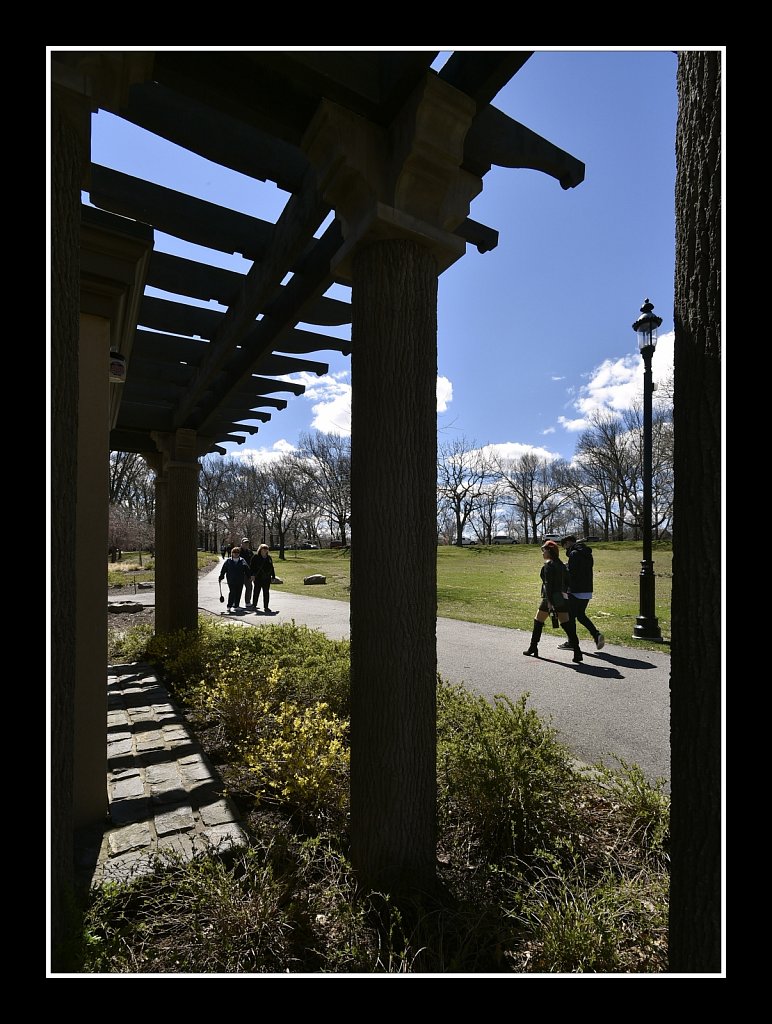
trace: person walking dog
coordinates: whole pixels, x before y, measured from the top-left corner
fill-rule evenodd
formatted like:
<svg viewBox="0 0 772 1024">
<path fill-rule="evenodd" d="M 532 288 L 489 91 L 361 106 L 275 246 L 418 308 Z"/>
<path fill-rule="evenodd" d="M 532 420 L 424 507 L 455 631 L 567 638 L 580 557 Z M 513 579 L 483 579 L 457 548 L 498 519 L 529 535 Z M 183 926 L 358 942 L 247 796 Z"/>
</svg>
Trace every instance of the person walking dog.
<svg viewBox="0 0 772 1024">
<path fill-rule="evenodd" d="M 591 547 L 583 540 L 577 540 L 573 534 L 562 538 L 560 542 L 567 554 L 567 566 L 569 579 L 568 594 L 568 605 L 570 618 L 573 623 L 580 622 L 588 631 L 592 637 L 598 651 L 605 645 L 605 638 L 588 616 L 586 612 L 587 606 L 593 595 L 593 571 L 594 561 Z M 558 649 L 571 649 L 570 642 L 563 642 Z"/>
<path fill-rule="evenodd" d="M 570 617 L 567 598 L 568 582 L 568 573 L 566 565 L 560 560 L 560 549 L 556 541 L 548 540 L 541 547 L 543 562 L 540 572 L 542 598 L 535 615 L 529 648 L 522 653 L 527 656 L 539 657 L 538 645 L 547 616 L 554 611 L 568 638 L 569 646 L 573 651 L 572 662 L 579 663 L 583 661 L 575 626 Z"/>
</svg>

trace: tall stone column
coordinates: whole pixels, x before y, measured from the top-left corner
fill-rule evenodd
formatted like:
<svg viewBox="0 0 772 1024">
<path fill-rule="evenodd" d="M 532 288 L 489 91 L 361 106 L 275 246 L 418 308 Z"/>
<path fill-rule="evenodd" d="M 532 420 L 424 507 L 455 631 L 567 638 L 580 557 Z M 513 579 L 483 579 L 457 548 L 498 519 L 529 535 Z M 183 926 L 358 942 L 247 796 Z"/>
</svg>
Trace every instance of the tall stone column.
<svg viewBox="0 0 772 1024">
<path fill-rule="evenodd" d="M 89 157 L 91 105 L 87 88 L 79 75 L 54 77 L 51 113 L 51 346 L 50 358 L 51 412 L 50 458 L 51 520 L 50 612 L 51 616 L 50 700 L 51 914 L 52 965 L 55 970 L 62 970 L 62 946 L 68 926 L 66 915 L 74 886 L 73 827 L 74 723 L 76 664 L 76 617 L 75 584 L 76 570 L 77 448 L 79 379 L 79 297 L 80 193 Z"/>
<path fill-rule="evenodd" d="M 335 270 L 352 285 L 352 477 L 351 648 L 351 833 L 353 862 L 362 884 L 403 897 L 431 891 L 436 883 L 436 478 L 437 275 L 464 253 L 464 242 L 452 232 L 468 216 L 470 200 L 481 190 L 481 180 L 461 170 L 464 137 L 476 109 L 473 100 L 429 75 L 390 127 L 384 128 L 326 103 L 307 132 L 305 148 L 318 173 L 320 187 L 341 223 L 345 239 Z"/>
<path fill-rule="evenodd" d="M 153 437 L 162 453 L 161 471 L 156 478 L 156 555 L 155 559 L 156 611 L 156 632 L 168 632 L 196 628 L 198 619 L 198 565 L 197 558 L 198 528 L 197 509 L 199 466 L 196 431 L 181 429 L 172 434 L 158 434 Z"/>
<path fill-rule="evenodd" d="M 76 530 L 76 651 L 75 734 L 73 811 L 75 829 L 103 825 L 107 815 L 105 723 L 107 719 L 107 693 L 105 682 L 107 659 L 107 609 L 105 572 L 108 547 L 109 465 L 109 442 L 108 427 L 109 395 L 108 374 L 111 332 L 109 319 L 90 315 L 81 315 L 79 363 L 80 391 L 77 482 L 78 492 Z"/>
<path fill-rule="evenodd" d="M 394 893 L 431 885 L 436 865 L 436 490 L 437 264 L 431 251 L 410 239 L 389 239 L 364 245 L 353 260 L 353 333 L 363 344 L 352 347 L 352 470 L 351 643 L 352 723 L 351 800 L 353 862 L 371 879 Z"/>
<path fill-rule="evenodd" d="M 156 469 L 155 486 L 155 537 L 154 560 L 155 616 L 155 630 L 159 633 L 169 632 L 171 612 L 170 608 L 172 588 L 171 531 L 168 502 L 169 483 L 160 466 Z M 163 461 L 159 458 L 159 464 Z"/>
</svg>

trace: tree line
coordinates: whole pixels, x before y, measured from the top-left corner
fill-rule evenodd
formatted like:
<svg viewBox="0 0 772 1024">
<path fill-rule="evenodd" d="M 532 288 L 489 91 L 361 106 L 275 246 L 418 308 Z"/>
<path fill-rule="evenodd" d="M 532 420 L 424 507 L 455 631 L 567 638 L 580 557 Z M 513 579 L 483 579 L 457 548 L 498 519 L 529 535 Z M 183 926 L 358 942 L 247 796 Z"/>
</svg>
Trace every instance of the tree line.
<svg viewBox="0 0 772 1024">
<path fill-rule="evenodd" d="M 608 540 L 639 539 L 642 529 L 643 416 L 640 404 L 622 413 L 596 412 L 578 438 L 573 460 L 552 459 L 530 452 L 511 458 L 503 456 L 497 446 L 481 446 L 463 437 L 439 444 L 437 472 L 437 542 L 462 546 L 464 540 L 490 544 L 498 534 L 523 543 L 537 543 L 546 533 L 574 533 Z M 254 464 L 236 456 L 206 455 L 200 462 L 198 502 L 199 547 L 213 552 L 246 536 L 255 545 L 262 540 L 280 551 L 306 541 L 327 547 L 332 540 L 346 547 L 351 537 L 351 438 L 315 431 L 301 434 L 298 449 L 270 462 Z M 110 458 L 110 548 L 125 550 L 152 550 L 155 507 L 154 474 L 138 453 L 112 452 Z M 654 538 L 670 538 L 673 525 L 673 426 L 670 388 L 659 391 L 652 421 L 652 530 Z"/>
</svg>

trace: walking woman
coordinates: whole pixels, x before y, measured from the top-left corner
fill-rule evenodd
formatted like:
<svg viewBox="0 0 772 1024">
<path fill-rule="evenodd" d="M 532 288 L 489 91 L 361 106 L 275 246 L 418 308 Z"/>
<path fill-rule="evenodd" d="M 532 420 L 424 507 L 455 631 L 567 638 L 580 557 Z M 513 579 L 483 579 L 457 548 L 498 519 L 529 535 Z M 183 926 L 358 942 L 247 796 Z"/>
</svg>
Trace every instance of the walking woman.
<svg viewBox="0 0 772 1024">
<path fill-rule="evenodd" d="M 541 591 L 542 599 L 537 610 L 529 647 L 522 653 L 527 656 L 538 657 L 538 645 L 547 616 L 553 611 L 557 614 L 558 619 L 567 636 L 573 655 L 572 661 L 580 664 L 583 660 L 577 636 L 575 622 L 570 619 L 567 597 L 568 585 L 568 573 L 566 565 L 560 560 L 560 547 L 555 541 L 549 540 L 544 543 L 541 549 L 544 561 L 540 571 L 542 583 Z"/>
<path fill-rule="evenodd" d="M 250 571 L 254 584 L 253 600 L 252 609 L 256 611 L 260 593 L 262 592 L 264 612 L 268 614 L 273 614 L 269 606 L 270 584 L 276 580 L 272 559 L 269 553 L 268 544 L 262 543 L 253 556 L 250 565 Z"/>
<path fill-rule="evenodd" d="M 227 608 L 228 612 L 238 610 L 243 586 L 245 582 L 249 577 L 250 569 L 246 562 L 241 556 L 240 546 L 234 546 L 231 550 L 231 556 L 222 563 L 218 579 L 220 582 L 227 577 L 228 593 Z"/>
</svg>

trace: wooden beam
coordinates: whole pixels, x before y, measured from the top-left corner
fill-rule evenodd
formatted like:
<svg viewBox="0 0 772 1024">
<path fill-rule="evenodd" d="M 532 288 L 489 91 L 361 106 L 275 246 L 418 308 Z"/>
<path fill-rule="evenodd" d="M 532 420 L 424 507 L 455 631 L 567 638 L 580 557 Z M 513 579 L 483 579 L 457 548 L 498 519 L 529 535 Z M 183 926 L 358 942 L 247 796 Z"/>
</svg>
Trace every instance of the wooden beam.
<svg viewBox="0 0 772 1024">
<path fill-rule="evenodd" d="M 197 374 L 188 397 L 183 400 L 175 418 L 176 427 L 191 426 L 205 431 L 203 423 L 189 423 L 190 412 L 199 404 L 202 394 L 211 388 L 217 375 L 226 363 L 232 361 L 233 351 L 253 326 L 255 320 L 269 298 L 275 294 L 290 265 L 308 245 L 315 232 L 326 216 L 328 207 L 317 190 L 315 177 L 309 174 L 302 192 L 291 198 L 276 225 L 269 259 L 262 263 L 255 263 L 248 273 L 239 295 L 223 317 L 210 353 Z M 266 351 L 270 351 L 270 341 L 275 333 L 275 329 L 258 349 L 242 350 L 236 361 L 238 369 L 247 372 Z M 320 291 L 325 291 L 329 281 L 329 257 L 326 257 L 326 276 Z M 331 233 L 329 228 L 315 248 L 323 247 L 324 239 Z M 276 328 L 283 329 L 289 324 L 279 324 Z M 243 374 L 235 373 L 234 383 Z M 268 333 L 263 329 L 260 333 L 264 336 Z"/>
<path fill-rule="evenodd" d="M 90 200 L 97 207 L 153 225 L 155 229 L 203 246 L 232 254 L 238 253 L 251 260 L 260 260 L 269 252 L 272 242 L 273 224 L 184 194 L 96 164 L 91 164 Z"/>
</svg>

